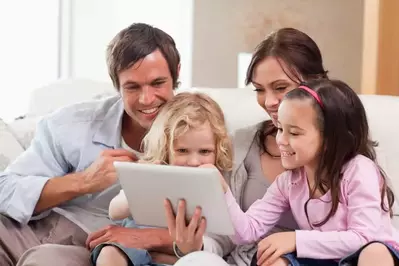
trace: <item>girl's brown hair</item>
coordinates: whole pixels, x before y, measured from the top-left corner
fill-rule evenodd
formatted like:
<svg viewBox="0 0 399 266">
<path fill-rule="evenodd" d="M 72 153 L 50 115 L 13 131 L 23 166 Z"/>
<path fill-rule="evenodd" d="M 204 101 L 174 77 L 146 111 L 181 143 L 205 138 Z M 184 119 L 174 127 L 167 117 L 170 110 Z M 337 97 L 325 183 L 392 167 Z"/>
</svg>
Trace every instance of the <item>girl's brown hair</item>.
<svg viewBox="0 0 399 266">
<path fill-rule="evenodd" d="M 382 168 L 378 165 L 377 161 L 375 148 L 379 144 L 370 139 L 369 127 L 365 109 L 358 95 L 344 82 L 337 80 L 316 80 L 310 81 L 305 85 L 316 92 L 322 103 L 322 107 L 307 90 L 297 88 L 287 93 L 283 101 L 289 99 L 303 99 L 310 100 L 317 114 L 317 119 L 316 124 L 321 133 L 323 141 L 321 151 L 319 165 L 316 171 L 315 178 L 315 186 L 312 188 L 309 199 L 304 206 L 306 215 L 309 221 L 307 206 L 309 200 L 315 195 L 316 189 L 323 194 L 330 190 L 332 199 L 332 206 L 326 218 L 319 223 L 312 226 L 322 226 L 336 213 L 340 199 L 340 184 L 342 180 L 342 168 L 357 155 L 363 155 L 376 163 L 383 181 L 381 189 L 381 208 L 392 215 L 392 208 L 394 201 L 394 194 L 387 184 L 387 177 Z"/>
</svg>

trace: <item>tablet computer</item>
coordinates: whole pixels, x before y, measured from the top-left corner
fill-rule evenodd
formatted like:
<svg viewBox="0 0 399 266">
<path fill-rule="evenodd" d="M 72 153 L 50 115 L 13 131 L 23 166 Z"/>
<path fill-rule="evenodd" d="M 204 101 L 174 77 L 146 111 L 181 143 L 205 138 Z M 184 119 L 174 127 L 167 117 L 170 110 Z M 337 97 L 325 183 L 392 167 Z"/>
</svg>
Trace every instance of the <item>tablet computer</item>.
<svg viewBox="0 0 399 266">
<path fill-rule="evenodd" d="M 206 218 L 207 224 L 206 232 L 223 235 L 234 235 L 234 230 L 233 225 L 229 214 L 222 187 L 218 170 L 213 168 L 204 168 L 149 164 L 145 164 L 126 162 L 114 162 L 114 164 L 120 183 L 128 201 L 130 211 L 135 223 L 139 225 L 159 227 L 167 227 L 167 223 L 164 206 L 164 199 L 168 198 L 176 214 L 178 199 L 185 199 L 186 203 L 186 220 L 189 221 L 195 210 L 196 206 L 202 207 L 202 216 Z"/>
</svg>

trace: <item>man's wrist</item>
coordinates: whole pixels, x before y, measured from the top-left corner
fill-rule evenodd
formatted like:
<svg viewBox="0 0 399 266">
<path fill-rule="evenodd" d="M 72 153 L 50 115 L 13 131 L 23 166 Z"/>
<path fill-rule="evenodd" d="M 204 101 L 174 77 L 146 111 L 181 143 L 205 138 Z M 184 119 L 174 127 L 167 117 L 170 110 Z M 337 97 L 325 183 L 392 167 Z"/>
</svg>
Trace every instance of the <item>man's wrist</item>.
<svg viewBox="0 0 399 266">
<path fill-rule="evenodd" d="M 83 195 L 91 193 L 91 189 L 90 185 L 86 182 L 87 178 L 85 178 L 85 173 L 83 172 L 79 172 L 71 174 L 70 178 L 71 178 L 75 181 L 73 182 L 74 186 L 73 188 L 75 192 L 76 193 L 79 195 Z"/>
<path fill-rule="evenodd" d="M 65 194 L 72 195 L 73 197 L 77 197 L 88 193 L 88 187 L 84 185 L 84 182 L 82 173 L 72 173 L 61 177 L 57 177 L 53 179 L 50 179 L 49 182 L 52 181 L 57 181 L 57 178 L 62 179 L 60 184 L 59 185 L 63 187 L 63 190 Z"/>
</svg>

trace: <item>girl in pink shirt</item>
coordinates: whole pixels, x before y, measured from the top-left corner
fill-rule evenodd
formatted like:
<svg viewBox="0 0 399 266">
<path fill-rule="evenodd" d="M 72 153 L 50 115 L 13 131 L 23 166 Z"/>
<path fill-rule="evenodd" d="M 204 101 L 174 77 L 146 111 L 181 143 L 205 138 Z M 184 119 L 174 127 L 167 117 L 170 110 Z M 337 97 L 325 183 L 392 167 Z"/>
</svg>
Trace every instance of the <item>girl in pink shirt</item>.
<svg viewBox="0 0 399 266">
<path fill-rule="evenodd" d="M 394 262 L 399 262 L 396 246 L 399 237 L 391 222 L 392 207 L 394 200 L 393 194 L 386 182 L 386 175 L 376 162 L 375 148 L 376 143 L 370 140 L 368 123 L 365 110 L 357 94 L 347 85 L 341 81 L 327 80 L 316 80 L 306 85 L 302 85 L 287 94 L 278 109 L 278 132 L 276 137 L 281 154 L 283 166 L 288 170 L 279 176 L 267 191 L 263 198 L 258 200 L 244 213 L 240 208 L 226 184 L 223 184 L 226 191 L 226 199 L 235 229 L 235 235 L 231 237 L 236 244 L 252 243 L 261 240 L 258 246 L 258 254 L 254 257 L 253 265 L 344 265 L 369 265 L 374 262 L 361 254 L 361 249 L 373 251 L 384 248 L 385 256 L 378 258 L 380 265 L 384 265 L 384 258 L 391 266 Z M 282 214 L 290 209 L 300 229 L 292 232 L 284 232 L 268 235 L 269 231 L 277 222 Z"/>
</svg>

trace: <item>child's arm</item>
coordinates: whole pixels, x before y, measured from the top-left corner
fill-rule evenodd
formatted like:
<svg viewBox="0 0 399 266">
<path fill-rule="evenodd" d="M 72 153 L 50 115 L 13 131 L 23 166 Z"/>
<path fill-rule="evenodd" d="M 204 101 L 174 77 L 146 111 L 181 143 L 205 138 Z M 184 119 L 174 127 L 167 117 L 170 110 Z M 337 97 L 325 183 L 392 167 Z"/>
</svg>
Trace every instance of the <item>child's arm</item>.
<svg viewBox="0 0 399 266">
<path fill-rule="evenodd" d="M 130 212 L 128 204 L 127 199 L 123 190 L 120 190 L 120 193 L 111 200 L 109 207 L 109 215 L 111 219 L 116 220 L 121 220 L 130 216 Z"/>
<path fill-rule="evenodd" d="M 281 214 L 288 210 L 289 210 L 289 204 L 287 196 L 288 194 L 288 186 L 291 172 L 285 172 L 277 177 L 276 181 L 271 184 L 263 198 L 255 201 L 245 213 L 243 212 L 233 196 L 230 189 L 226 192 L 225 196 L 230 214 L 235 230 L 235 234 L 231 239 L 237 244 L 247 244 L 256 242 L 267 234 L 275 225 L 279 221 Z"/>
<path fill-rule="evenodd" d="M 296 230 L 296 251 L 298 257 L 326 259 L 339 259 L 357 250 L 365 244 L 373 240 L 377 240 L 384 225 L 382 219 L 380 184 L 380 174 L 374 163 L 364 157 L 357 157 L 348 167 L 344 173 L 341 186 L 341 194 L 346 196 L 347 204 L 343 203 L 346 207 L 348 212 L 346 219 L 341 222 L 347 224 L 347 231 L 336 231 Z"/>
</svg>

